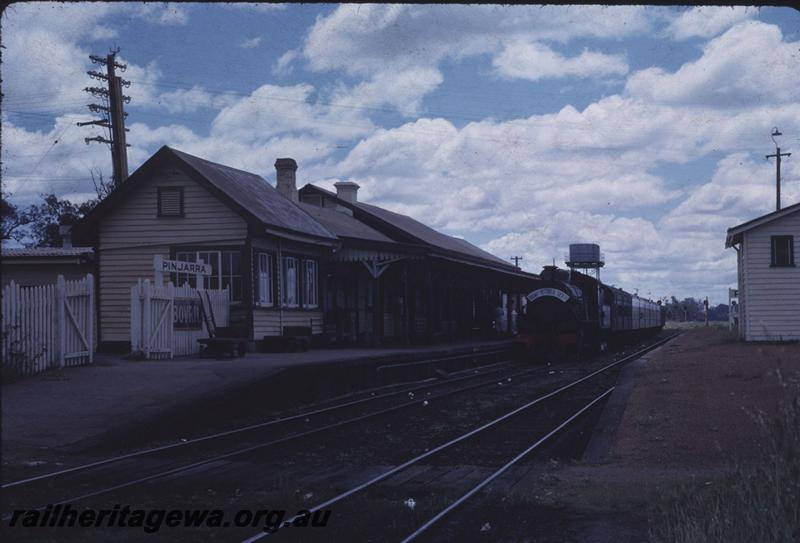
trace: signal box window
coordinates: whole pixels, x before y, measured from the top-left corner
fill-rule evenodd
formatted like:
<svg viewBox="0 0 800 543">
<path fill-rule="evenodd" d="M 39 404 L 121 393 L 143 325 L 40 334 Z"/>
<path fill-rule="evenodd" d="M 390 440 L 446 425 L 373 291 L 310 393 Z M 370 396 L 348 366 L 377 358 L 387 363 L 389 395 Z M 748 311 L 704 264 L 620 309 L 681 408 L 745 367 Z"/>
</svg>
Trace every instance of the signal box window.
<svg viewBox="0 0 800 543">
<path fill-rule="evenodd" d="M 779 236 L 771 236 L 771 267 L 787 267 L 794 266 L 794 237 L 790 235 L 783 235 Z"/>
</svg>

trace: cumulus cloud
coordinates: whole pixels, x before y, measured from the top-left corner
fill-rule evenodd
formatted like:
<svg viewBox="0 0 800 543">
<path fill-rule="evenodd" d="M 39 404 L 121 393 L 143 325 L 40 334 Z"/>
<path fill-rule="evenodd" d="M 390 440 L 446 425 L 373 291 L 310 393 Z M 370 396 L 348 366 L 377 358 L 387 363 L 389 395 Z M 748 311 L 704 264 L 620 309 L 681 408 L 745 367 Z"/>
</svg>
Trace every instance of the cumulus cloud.
<svg viewBox="0 0 800 543">
<path fill-rule="evenodd" d="M 571 76 L 582 78 L 596 76 L 625 75 L 628 71 L 628 64 L 621 55 L 611 55 L 585 50 L 580 55 L 573 57 L 566 57 L 541 43 L 516 41 L 506 45 L 502 52 L 494 58 L 493 64 L 497 73 L 505 77 L 535 81 L 542 79 L 562 78 Z"/>
<path fill-rule="evenodd" d="M 768 103 L 796 103 L 800 97 L 800 75 L 798 51 L 800 42 L 784 42 L 779 27 L 755 21 L 747 21 L 737 25 L 705 45 L 702 57 L 695 61 L 686 63 L 674 73 L 669 73 L 660 68 L 651 68 L 634 73 L 626 83 L 626 92 L 630 95 L 661 103 L 694 104 L 712 107 L 747 107 Z"/>
<path fill-rule="evenodd" d="M 620 7 L 584 6 L 579 15 L 569 7 L 551 6 L 535 6 L 373 5 L 341 5 L 329 16 L 317 19 L 304 44 L 303 53 L 314 70 L 329 70 L 340 69 L 352 74 L 366 75 L 392 67 L 402 69 L 411 66 L 433 66 L 444 59 L 462 59 L 469 56 L 499 52 L 506 41 L 516 39 L 566 41 L 576 37 L 617 38 L 644 32 L 650 29 L 652 24 L 646 10 L 640 7 Z"/>
<path fill-rule="evenodd" d="M 195 86 L 189 89 L 176 89 L 172 91 L 164 92 L 159 95 L 157 99 L 157 104 L 171 113 L 182 114 L 187 113 L 191 113 L 203 108 L 210 109 L 222 109 L 237 102 L 240 98 L 236 95 L 223 93 L 212 93 L 198 86 Z"/>
<path fill-rule="evenodd" d="M 715 6 L 698 6 L 684 11 L 670 23 L 666 30 L 667 34 L 677 40 L 683 40 L 694 37 L 709 38 L 717 35 L 734 25 L 753 16 L 755 12 L 755 8 L 742 6 L 729 6 L 725 7 Z"/>
<path fill-rule="evenodd" d="M 277 61 L 273 64 L 272 73 L 276 75 L 285 75 L 291 72 L 292 64 L 298 57 L 298 52 L 295 50 L 289 50 L 280 56 Z"/>
<path fill-rule="evenodd" d="M 352 88 L 340 87 L 334 95 L 334 101 L 345 106 L 349 103 L 351 107 L 368 108 L 375 108 L 386 105 L 394 106 L 403 115 L 409 117 L 418 115 L 423 98 L 443 82 L 443 76 L 439 70 L 432 68 L 412 68 L 401 71 L 388 71 L 380 73 L 370 80 L 361 83 Z"/>
<path fill-rule="evenodd" d="M 313 100 L 314 86 L 304 84 L 291 86 L 263 85 L 246 97 L 241 98 L 231 105 L 221 110 L 211 124 L 211 133 L 242 140 L 248 139 L 259 140 L 278 134 L 307 132 L 333 138 L 350 139 L 370 133 L 375 127 L 358 109 L 320 103 Z"/>
<path fill-rule="evenodd" d="M 178 3 L 168 2 L 166 3 L 144 3 L 136 6 L 135 11 L 136 14 L 152 23 L 163 25 L 184 25 L 188 23 L 189 18 L 187 10 L 185 6 Z"/>
<path fill-rule="evenodd" d="M 252 49 L 257 47 L 261 44 L 263 39 L 261 36 L 258 36 L 253 38 L 244 40 L 240 42 L 239 47 L 246 49 Z"/>
</svg>

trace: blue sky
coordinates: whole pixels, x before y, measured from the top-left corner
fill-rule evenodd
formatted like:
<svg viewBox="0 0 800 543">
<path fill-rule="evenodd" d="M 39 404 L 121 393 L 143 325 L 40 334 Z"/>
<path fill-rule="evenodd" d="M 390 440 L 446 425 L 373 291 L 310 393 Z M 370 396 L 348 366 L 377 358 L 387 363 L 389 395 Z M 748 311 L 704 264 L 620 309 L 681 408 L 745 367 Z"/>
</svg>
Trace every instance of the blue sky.
<svg viewBox="0 0 800 543">
<path fill-rule="evenodd" d="M 787 8 L 746 8 L 554 6 L 340 5 L 109 3 L 25 3 L 8 6 L 2 14 L 3 77 L 3 185 L 18 205 L 27 205 L 46 190 L 78 200 L 94 196 L 89 170 L 111 174 L 109 151 L 82 141 L 99 133 L 74 122 L 87 119 L 89 54 L 105 55 L 111 46 L 119 46 L 131 85 L 128 123 L 131 171 L 164 144 L 213 160 L 258 173 L 274 183 L 274 158 L 289 156 L 299 161 L 298 180 L 330 187 L 338 179 L 360 183 L 359 198 L 412 216 L 452 235 L 461 236 L 504 258 L 521 254 L 523 268 L 535 272 L 554 258 L 561 262 L 570 242 L 599 242 L 608 262 L 603 274 L 608 281 L 653 296 L 709 296 L 713 303 L 726 302 L 727 288 L 735 283 L 735 254 L 724 248 L 725 229 L 774 209 L 774 165 L 763 158 L 775 149 L 768 135 L 775 125 L 783 131 L 782 147 L 795 152 L 800 145 L 800 13 Z M 784 162 L 784 205 L 800 201 L 800 168 L 794 156 Z"/>
</svg>

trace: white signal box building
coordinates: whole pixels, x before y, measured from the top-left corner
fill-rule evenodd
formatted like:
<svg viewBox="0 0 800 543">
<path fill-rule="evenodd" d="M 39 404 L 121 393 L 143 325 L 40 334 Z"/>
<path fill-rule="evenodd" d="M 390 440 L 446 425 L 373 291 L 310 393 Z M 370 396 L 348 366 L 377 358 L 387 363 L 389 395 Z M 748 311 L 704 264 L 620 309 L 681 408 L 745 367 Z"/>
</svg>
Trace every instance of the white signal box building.
<svg viewBox="0 0 800 543">
<path fill-rule="evenodd" d="M 726 247 L 733 247 L 737 250 L 738 288 L 738 323 L 739 337 L 747 341 L 800 341 L 800 245 L 800 203 L 798 203 L 747 222 L 729 229 L 727 234 Z"/>
</svg>

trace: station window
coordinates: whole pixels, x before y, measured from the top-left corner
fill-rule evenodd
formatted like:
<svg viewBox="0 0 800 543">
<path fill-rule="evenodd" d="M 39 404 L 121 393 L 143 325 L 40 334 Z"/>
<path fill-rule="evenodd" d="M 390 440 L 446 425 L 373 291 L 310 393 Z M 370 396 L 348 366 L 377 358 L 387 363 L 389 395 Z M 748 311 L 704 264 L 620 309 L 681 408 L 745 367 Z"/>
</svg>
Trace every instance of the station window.
<svg viewBox="0 0 800 543">
<path fill-rule="evenodd" d="M 316 260 L 304 260 L 304 269 L 305 273 L 304 278 L 304 299 L 303 301 L 304 307 L 313 308 L 318 307 L 318 266 Z"/>
<path fill-rule="evenodd" d="M 273 306 L 273 258 L 271 254 L 267 253 L 257 253 L 257 295 L 256 299 L 259 305 L 264 306 Z"/>
<path fill-rule="evenodd" d="M 283 306 L 291 308 L 295 308 L 299 306 L 300 291 L 299 287 L 298 266 L 298 259 L 293 257 L 283 257 L 283 278 L 282 301 Z"/>
<path fill-rule="evenodd" d="M 771 266 L 776 267 L 781 267 L 794 266 L 794 236 L 789 235 L 771 236 Z"/>
<path fill-rule="evenodd" d="M 183 187 L 158 187 L 157 192 L 157 217 L 182 217 L 184 214 L 184 194 Z"/>
<path fill-rule="evenodd" d="M 202 251 L 186 251 L 176 252 L 176 261 L 197 262 L 202 261 L 211 266 L 211 274 L 203 278 L 202 288 L 213 289 L 230 289 L 231 300 L 242 300 L 241 250 L 233 250 L 217 251 L 213 250 L 206 250 Z M 180 286 L 187 284 L 193 288 L 197 287 L 196 276 L 192 274 L 176 273 L 173 278 L 174 283 Z"/>
</svg>

